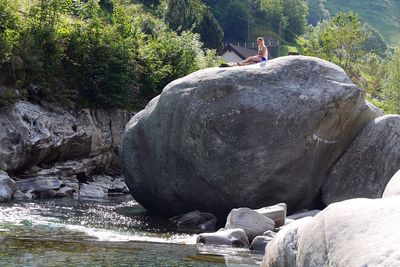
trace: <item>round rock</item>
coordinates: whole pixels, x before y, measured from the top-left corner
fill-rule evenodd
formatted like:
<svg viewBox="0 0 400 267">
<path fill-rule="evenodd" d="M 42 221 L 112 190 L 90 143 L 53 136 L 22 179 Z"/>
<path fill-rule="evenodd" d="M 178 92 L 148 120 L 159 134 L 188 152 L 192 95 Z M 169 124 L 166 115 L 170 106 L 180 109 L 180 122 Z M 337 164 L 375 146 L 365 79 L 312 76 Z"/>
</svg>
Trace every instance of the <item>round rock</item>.
<svg viewBox="0 0 400 267">
<path fill-rule="evenodd" d="M 400 169 L 400 116 L 396 115 L 386 115 L 378 118 L 368 124 L 357 137 L 345 153 L 335 165 L 330 172 L 322 189 L 322 198 L 327 205 L 332 203 L 354 198 L 381 198 L 386 186 L 395 173 Z"/>
</svg>

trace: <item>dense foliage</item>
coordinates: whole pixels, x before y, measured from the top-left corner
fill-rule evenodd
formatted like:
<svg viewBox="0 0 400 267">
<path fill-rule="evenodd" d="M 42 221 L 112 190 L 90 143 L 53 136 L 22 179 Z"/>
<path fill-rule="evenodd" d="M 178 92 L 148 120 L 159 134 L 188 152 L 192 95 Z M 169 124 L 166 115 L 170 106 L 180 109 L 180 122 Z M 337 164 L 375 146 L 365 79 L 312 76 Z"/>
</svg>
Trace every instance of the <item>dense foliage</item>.
<svg viewBox="0 0 400 267">
<path fill-rule="evenodd" d="M 69 103 L 76 100 L 83 106 L 95 106 L 105 108 L 132 108 L 157 94 L 169 82 L 199 69 L 219 63 L 215 52 L 203 50 L 199 35 L 183 30 L 178 33 L 173 31 L 160 19 L 146 12 L 141 5 L 123 3 L 123 1 L 97 0 L 76 1 L 62 0 L 49 0 L 31 1 L 31 5 L 13 0 L 0 0 L 0 58 L 2 83 L 18 89 L 19 93 L 42 99 L 62 101 Z M 7 92 L 0 92 L 0 102 L 6 103 L 15 98 Z"/>
<path fill-rule="evenodd" d="M 211 0 L 204 0 L 204 2 L 210 6 L 212 11 L 224 30 L 225 40 L 229 42 L 234 42 L 251 41 L 260 36 L 273 35 L 274 37 L 282 39 L 288 42 L 294 42 L 297 36 L 303 34 L 306 28 L 307 4 L 305 0 L 229 0 L 225 1 Z"/>
<path fill-rule="evenodd" d="M 223 39 L 224 33 L 220 25 L 208 7 L 199 0 L 167 0 L 164 15 L 165 20 L 173 30 L 180 32 L 190 30 L 200 34 L 202 42 L 204 43 L 206 47 L 221 50 L 223 47 Z"/>
<path fill-rule="evenodd" d="M 252 42 L 259 36 L 271 36 L 289 44 L 281 49 L 281 54 L 287 54 L 291 46 L 306 55 L 316 56 L 338 64 L 346 71 L 355 83 L 368 92 L 369 99 L 387 112 L 399 112 L 400 100 L 400 52 L 387 46 L 380 32 L 363 21 L 354 13 L 338 13 L 331 3 L 343 1 L 307 0 L 130 0 L 0 0 L 0 86 L 0 105 L 11 103 L 21 96 L 39 99 L 62 101 L 66 104 L 76 102 L 82 106 L 95 106 L 105 108 L 128 108 L 141 107 L 151 98 L 160 92 L 169 82 L 199 69 L 220 64 L 217 52 L 221 50 L 224 42 Z M 308 19 L 315 22 L 315 26 L 307 25 L 308 10 Z M 387 9 L 392 1 L 385 1 Z"/>
<path fill-rule="evenodd" d="M 347 0 L 308 0 L 309 8 L 309 14 L 308 18 L 309 22 L 315 25 L 323 19 L 329 19 L 330 17 L 340 13 L 352 11 L 360 16 L 362 21 L 369 24 L 380 32 L 384 38 L 385 42 L 392 46 L 398 46 L 400 39 L 400 22 L 399 18 L 400 10 L 400 1 L 396 0 L 386 0 L 382 1 L 370 0 L 355 0 L 351 1 Z"/>
<path fill-rule="evenodd" d="M 383 84 L 383 88 L 382 93 L 384 102 L 386 106 L 386 110 L 391 113 L 400 114 L 400 48 L 397 48 L 393 55 L 388 62 L 386 66 L 387 71 L 385 77 L 385 81 Z"/>
<path fill-rule="evenodd" d="M 321 21 L 314 27 L 310 27 L 308 32 L 304 36 L 304 54 L 319 57 L 335 63 L 343 68 L 356 84 L 367 91 L 369 99 L 385 111 L 391 113 L 400 113 L 400 52 L 398 48 L 393 54 L 387 47 L 380 33 L 367 24 L 362 24 L 359 17 L 351 12 L 347 13 L 339 13 L 330 19 Z"/>
<path fill-rule="evenodd" d="M 306 36 L 306 40 L 304 52 L 305 54 L 322 58 L 332 62 L 342 67 L 347 73 L 354 74 L 357 70 L 358 65 L 363 59 L 365 55 L 365 51 L 364 46 L 366 41 L 366 37 L 362 30 L 360 21 L 358 17 L 352 13 L 345 14 L 341 13 L 329 20 L 324 20 L 315 27 L 311 29 L 310 33 Z"/>
</svg>

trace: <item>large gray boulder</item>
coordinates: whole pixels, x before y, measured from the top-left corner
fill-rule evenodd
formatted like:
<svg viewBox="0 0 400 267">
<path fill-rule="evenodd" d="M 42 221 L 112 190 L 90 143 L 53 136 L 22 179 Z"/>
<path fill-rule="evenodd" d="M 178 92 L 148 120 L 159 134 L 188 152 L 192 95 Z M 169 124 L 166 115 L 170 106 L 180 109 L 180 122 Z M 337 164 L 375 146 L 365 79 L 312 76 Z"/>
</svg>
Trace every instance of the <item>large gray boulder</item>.
<svg viewBox="0 0 400 267">
<path fill-rule="evenodd" d="M 345 153 L 335 165 L 330 172 L 322 189 L 322 197 L 325 204 L 329 204 L 343 200 L 362 197 L 369 198 L 380 198 L 382 195 L 386 186 L 391 178 L 400 168 L 400 116 L 396 115 L 388 115 L 377 118 L 367 125 L 357 137 Z"/>
<path fill-rule="evenodd" d="M 355 199 L 333 204 L 314 217 L 308 217 L 292 223 L 282 229 L 271 242 L 267 245 L 262 267 L 306 267 L 335 266 L 339 267 L 358 266 L 400 266 L 400 198 L 390 198 L 386 199 Z"/>
<path fill-rule="evenodd" d="M 383 193 L 382 198 L 396 197 L 400 197 L 400 169 L 390 180 L 388 184 L 387 184 Z"/>
<path fill-rule="evenodd" d="M 365 93 L 354 85 L 342 69 L 326 61 L 311 57 L 291 56 L 272 60 L 263 68 L 242 67 L 226 68 L 215 68 L 199 71 L 169 84 L 160 95 L 151 101 L 148 106 L 129 121 L 121 146 L 121 157 L 126 181 L 135 199 L 147 209 L 159 214 L 171 216 L 197 209 L 219 215 L 226 215 L 232 208 L 239 207 L 257 208 L 283 202 L 288 204 L 289 213 L 304 208 L 314 208 L 319 200 L 319 193 L 323 179 L 333 164 L 363 127 L 377 116 L 378 112 L 367 104 L 364 99 Z"/>
</svg>

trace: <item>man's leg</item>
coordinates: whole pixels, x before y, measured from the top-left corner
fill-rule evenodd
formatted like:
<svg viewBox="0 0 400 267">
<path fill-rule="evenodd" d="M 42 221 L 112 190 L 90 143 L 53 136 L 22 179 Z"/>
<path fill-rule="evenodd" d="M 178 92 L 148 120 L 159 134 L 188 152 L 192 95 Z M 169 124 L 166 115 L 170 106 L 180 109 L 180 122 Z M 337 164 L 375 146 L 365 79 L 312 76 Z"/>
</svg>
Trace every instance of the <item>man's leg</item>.
<svg viewBox="0 0 400 267">
<path fill-rule="evenodd" d="M 261 58 L 258 56 L 253 56 L 251 57 L 250 57 L 243 61 L 238 63 L 239 66 L 241 66 L 253 64 L 260 62 L 261 62 Z"/>
</svg>

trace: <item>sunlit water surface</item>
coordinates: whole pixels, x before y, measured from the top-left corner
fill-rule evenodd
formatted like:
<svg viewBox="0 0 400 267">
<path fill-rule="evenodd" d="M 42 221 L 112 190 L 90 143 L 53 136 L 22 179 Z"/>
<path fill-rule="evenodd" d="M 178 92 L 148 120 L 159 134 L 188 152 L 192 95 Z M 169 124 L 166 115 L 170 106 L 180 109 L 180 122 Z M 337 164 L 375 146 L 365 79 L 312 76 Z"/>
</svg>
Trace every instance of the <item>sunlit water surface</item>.
<svg viewBox="0 0 400 267">
<path fill-rule="evenodd" d="M 196 235 L 177 232 L 166 220 L 149 215 L 141 206 L 129 196 L 104 200 L 61 199 L 36 201 L 29 203 L 22 203 L 0 204 L 0 266 L 194 266 L 258 266 L 262 258 L 261 254 L 252 254 L 246 250 L 214 248 L 198 249 L 195 245 Z"/>
</svg>

